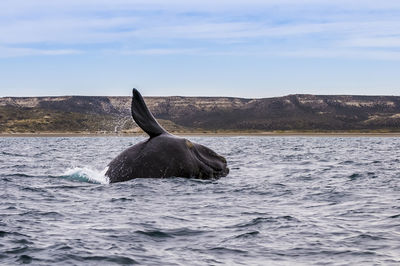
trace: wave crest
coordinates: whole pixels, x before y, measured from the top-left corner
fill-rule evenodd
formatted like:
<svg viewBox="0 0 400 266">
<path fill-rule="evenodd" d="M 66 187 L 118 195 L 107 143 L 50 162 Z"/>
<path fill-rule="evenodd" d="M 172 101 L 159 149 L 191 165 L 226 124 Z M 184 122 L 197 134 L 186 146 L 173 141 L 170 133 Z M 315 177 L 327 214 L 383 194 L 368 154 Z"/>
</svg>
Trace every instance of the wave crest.
<svg viewBox="0 0 400 266">
<path fill-rule="evenodd" d="M 82 182 L 96 183 L 101 184 L 109 184 L 109 178 L 105 175 L 106 171 L 107 173 L 108 167 L 101 171 L 87 167 L 74 167 L 76 168 L 69 169 L 64 172 L 61 177 L 67 179 L 74 180 Z"/>
</svg>

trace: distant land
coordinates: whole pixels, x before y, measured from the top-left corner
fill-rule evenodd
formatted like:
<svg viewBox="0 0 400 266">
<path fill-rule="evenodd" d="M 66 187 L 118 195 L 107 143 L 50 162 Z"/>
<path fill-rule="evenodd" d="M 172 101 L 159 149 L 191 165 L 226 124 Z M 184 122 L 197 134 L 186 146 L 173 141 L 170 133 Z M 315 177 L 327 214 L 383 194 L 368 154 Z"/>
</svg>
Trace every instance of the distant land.
<svg viewBox="0 0 400 266">
<path fill-rule="evenodd" d="M 165 128 L 172 132 L 179 133 L 240 133 L 283 132 L 400 132 L 400 96 L 361 96 L 327 95 L 289 95 L 282 97 L 252 99 L 224 97 L 145 97 L 145 101 L 155 116 Z M 131 97 L 70 96 L 60 97 L 0 97 L 0 133 L 108 133 L 140 133 L 141 131 L 132 121 L 130 113 Z"/>
</svg>

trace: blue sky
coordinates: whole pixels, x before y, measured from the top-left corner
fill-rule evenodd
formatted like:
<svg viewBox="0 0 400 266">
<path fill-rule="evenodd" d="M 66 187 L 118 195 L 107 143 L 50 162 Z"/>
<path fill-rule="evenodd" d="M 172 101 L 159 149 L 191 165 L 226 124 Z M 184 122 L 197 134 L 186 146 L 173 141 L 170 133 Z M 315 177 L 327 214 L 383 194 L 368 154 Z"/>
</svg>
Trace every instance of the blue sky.
<svg viewBox="0 0 400 266">
<path fill-rule="evenodd" d="M 0 96 L 91 95 L 130 95 L 131 87 L 137 87 L 145 95 L 229 96 L 248 97 L 268 97 L 299 93 L 326 94 L 400 95 L 400 1 L 352 0 L 229 0 L 204 0 L 200 1 L 164 0 L 1 0 L 0 5 Z"/>
</svg>

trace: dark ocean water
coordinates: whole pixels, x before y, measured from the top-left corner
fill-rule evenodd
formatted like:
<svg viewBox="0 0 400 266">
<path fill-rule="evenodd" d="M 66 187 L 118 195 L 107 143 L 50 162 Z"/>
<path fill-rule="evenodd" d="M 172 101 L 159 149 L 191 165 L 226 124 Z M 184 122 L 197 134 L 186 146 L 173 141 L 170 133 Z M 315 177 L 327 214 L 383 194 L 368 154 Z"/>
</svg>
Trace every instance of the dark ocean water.
<svg viewBox="0 0 400 266">
<path fill-rule="evenodd" d="M 216 180 L 207 181 L 181 178 L 132 180 L 124 183 L 107 184 L 103 170 L 109 161 L 127 147 L 143 139 L 129 137 L 45 138 L 0 138 L 0 265 L 27 263 L 38 265 L 58 264 L 99 265 L 133 264 L 156 265 L 293 265 L 400 264 L 400 138 L 334 137 L 188 137 L 193 141 L 208 146 L 226 157 L 231 170 L 229 176 Z"/>
</svg>

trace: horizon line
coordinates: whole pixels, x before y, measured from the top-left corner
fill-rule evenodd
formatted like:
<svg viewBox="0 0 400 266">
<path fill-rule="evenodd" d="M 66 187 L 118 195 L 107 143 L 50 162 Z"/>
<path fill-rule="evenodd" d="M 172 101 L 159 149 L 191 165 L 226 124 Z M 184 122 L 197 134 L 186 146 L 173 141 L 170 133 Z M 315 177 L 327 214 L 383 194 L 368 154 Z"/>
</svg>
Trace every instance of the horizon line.
<svg viewBox="0 0 400 266">
<path fill-rule="evenodd" d="M 294 94 L 289 94 L 277 96 L 257 97 L 251 97 L 229 96 L 201 96 L 169 95 L 163 95 L 165 96 L 157 95 L 143 95 L 144 98 L 165 98 L 172 97 L 193 98 L 225 98 L 248 99 L 259 99 L 278 98 L 301 95 L 308 96 L 349 96 L 372 97 L 400 97 L 400 95 L 376 94 L 321 94 L 299 93 L 292 93 Z M 0 96 L 0 99 L 7 98 L 48 98 L 69 97 L 133 97 L 130 95 L 51 95 L 53 96 L 47 95 L 41 96 Z"/>
</svg>

